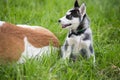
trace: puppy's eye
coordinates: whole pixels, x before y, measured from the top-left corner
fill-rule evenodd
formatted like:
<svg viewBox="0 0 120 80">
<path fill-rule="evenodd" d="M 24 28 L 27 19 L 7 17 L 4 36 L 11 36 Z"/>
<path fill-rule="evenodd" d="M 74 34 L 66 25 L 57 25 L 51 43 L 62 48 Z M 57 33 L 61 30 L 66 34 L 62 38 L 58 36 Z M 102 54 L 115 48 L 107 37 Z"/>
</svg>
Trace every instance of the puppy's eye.
<svg viewBox="0 0 120 80">
<path fill-rule="evenodd" d="M 72 15 L 66 15 L 66 18 L 70 20 L 72 19 Z"/>
</svg>

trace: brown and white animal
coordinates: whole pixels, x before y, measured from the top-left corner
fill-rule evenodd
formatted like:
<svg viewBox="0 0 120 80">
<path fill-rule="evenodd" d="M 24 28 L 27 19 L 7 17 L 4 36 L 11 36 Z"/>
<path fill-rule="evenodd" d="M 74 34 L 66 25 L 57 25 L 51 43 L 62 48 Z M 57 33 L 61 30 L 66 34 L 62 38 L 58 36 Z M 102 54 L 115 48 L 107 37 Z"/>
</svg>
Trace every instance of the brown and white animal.
<svg viewBox="0 0 120 80">
<path fill-rule="evenodd" d="M 35 56 L 40 56 L 45 53 L 47 53 L 51 50 L 51 46 L 49 45 L 52 45 L 52 50 L 53 48 L 55 49 L 59 46 L 59 42 L 57 38 L 53 33 L 46 29 L 42 27 L 38 26 L 19 25 L 15 25 L 2 21 L 0 21 L 0 59 L 1 63 L 3 61 L 7 62 L 16 61 L 19 63 L 21 63 L 25 62 L 25 58 L 27 57 L 28 58 L 37 57 Z"/>
</svg>

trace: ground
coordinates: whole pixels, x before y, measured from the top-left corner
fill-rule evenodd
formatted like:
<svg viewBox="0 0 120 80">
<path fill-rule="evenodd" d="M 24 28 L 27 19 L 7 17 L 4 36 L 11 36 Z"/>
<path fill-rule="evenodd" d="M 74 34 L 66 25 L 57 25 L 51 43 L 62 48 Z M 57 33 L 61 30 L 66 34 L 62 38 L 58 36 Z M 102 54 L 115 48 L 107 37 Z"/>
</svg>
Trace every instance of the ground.
<svg viewBox="0 0 120 80">
<path fill-rule="evenodd" d="M 58 58 L 58 53 L 52 53 L 49 57 L 45 57 L 44 56 L 42 60 L 29 60 L 24 64 L 17 64 L 13 63 L 2 65 L 0 65 L 0 80 L 119 80 L 120 78 L 120 14 L 119 16 L 120 10 L 120 0 L 78 0 L 79 2 L 80 3 L 85 2 L 87 7 L 87 13 L 90 18 L 91 22 L 91 27 L 93 32 L 94 48 L 96 57 L 96 61 L 95 65 L 92 64 L 92 60 L 86 60 L 81 57 L 78 61 L 74 62 L 70 61 L 64 61 Z M 60 44 L 62 45 L 65 39 L 67 32 L 67 30 L 63 30 L 59 24 L 57 22 L 60 17 L 64 16 L 67 10 L 73 7 L 74 0 L 44 0 L 0 0 L 0 20 L 9 22 L 15 24 L 21 24 L 38 25 L 42 26 L 48 29 L 54 33 L 58 38 L 60 40 Z"/>
</svg>

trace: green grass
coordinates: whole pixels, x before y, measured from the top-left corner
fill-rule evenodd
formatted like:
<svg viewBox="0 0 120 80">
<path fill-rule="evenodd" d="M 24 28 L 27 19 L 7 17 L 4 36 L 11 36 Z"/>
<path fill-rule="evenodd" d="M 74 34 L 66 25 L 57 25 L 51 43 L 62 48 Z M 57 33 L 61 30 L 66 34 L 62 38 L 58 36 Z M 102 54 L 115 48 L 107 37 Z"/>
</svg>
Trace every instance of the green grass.
<svg viewBox="0 0 120 80">
<path fill-rule="evenodd" d="M 92 61 L 81 58 L 77 61 L 75 63 L 67 61 L 63 61 L 59 59 L 57 55 L 59 53 L 54 53 L 48 57 L 44 57 L 43 60 L 29 60 L 24 64 L 19 64 L 11 63 L 13 64 L 0 65 L 0 80 L 120 80 L 120 0 L 79 0 L 79 3 L 85 2 L 87 6 L 87 13 L 89 16 L 91 20 L 91 27 L 93 31 L 94 44 L 96 59 L 96 66 L 93 66 Z M 23 24 L 36 25 L 40 25 L 47 28 L 51 31 L 57 36 L 60 41 L 61 46 L 62 45 L 65 39 L 67 32 L 67 30 L 65 30 L 61 29 L 61 27 L 57 22 L 60 17 L 64 16 L 65 12 L 69 9 L 73 7 L 74 0 L 0 0 L 0 20 L 1 20 L 15 24 Z"/>
</svg>

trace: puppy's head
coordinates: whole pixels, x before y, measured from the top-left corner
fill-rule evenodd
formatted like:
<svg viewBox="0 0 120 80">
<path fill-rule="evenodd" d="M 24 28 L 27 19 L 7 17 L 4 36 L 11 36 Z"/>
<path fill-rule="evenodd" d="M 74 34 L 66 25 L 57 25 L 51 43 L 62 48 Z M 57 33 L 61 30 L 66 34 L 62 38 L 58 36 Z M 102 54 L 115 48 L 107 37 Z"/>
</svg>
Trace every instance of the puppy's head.
<svg viewBox="0 0 120 80">
<path fill-rule="evenodd" d="M 76 29 L 80 24 L 81 20 L 82 22 L 83 17 L 86 13 L 86 7 L 84 3 L 83 2 L 81 6 L 79 6 L 79 5 L 77 0 L 76 0 L 74 4 L 74 8 L 71 9 L 67 11 L 66 15 L 59 19 L 58 22 L 62 25 L 62 29 L 63 28 Z"/>
</svg>

